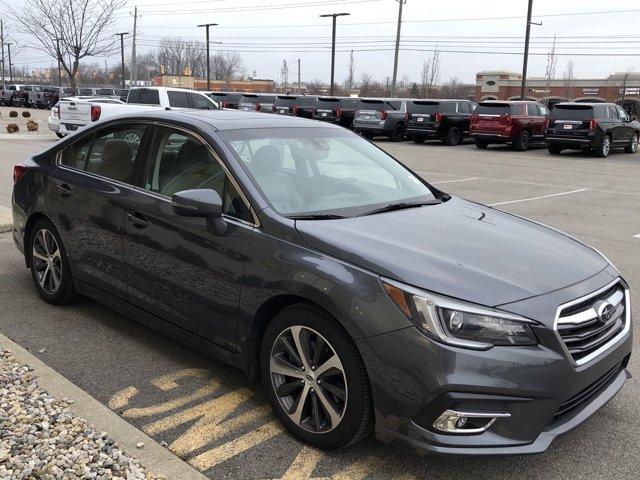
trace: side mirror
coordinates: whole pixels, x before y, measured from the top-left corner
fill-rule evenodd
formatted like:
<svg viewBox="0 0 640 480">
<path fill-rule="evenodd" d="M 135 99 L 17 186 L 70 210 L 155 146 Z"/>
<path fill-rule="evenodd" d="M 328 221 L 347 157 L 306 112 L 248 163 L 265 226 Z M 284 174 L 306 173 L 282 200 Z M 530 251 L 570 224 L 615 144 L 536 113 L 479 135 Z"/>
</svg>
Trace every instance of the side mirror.
<svg viewBox="0 0 640 480">
<path fill-rule="evenodd" d="M 172 207 L 175 214 L 180 216 L 195 217 L 202 217 L 206 218 L 208 230 L 218 235 L 223 235 L 226 230 L 226 223 L 222 216 L 222 201 L 218 193 L 211 189 L 193 189 L 177 192 L 172 197 Z"/>
</svg>

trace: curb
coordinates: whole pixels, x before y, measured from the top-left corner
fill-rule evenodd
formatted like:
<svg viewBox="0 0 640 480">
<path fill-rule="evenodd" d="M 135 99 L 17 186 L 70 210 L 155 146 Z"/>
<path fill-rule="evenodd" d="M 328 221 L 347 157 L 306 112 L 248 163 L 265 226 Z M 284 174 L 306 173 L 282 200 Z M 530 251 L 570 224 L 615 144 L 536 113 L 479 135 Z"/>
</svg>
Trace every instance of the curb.
<svg viewBox="0 0 640 480">
<path fill-rule="evenodd" d="M 38 386 L 58 399 L 66 398 L 75 400 L 70 408 L 76 415 L 85 419 L 98 431 L 106 431 L 117 443 L 122 451 L 138 459 L 142 465 L 155 475 L 159 475 L 172 480 L 209 480 L 205 476 L 154 440 L 124 420 L 114 412 L 20 346 L 0 333 L 0 344 L 11 351 L 16 360 L 33 368 L 33 375 L 36 379 Z M 140 442 L 144 443 L 144 447 L 140 449 L 135 446 Z"/>
<path fill-rule="evenodd" d="M 13 226 L 12 211 L 8 208 L 0 205 L 0 233 L 5 233 L 11 231 Z"/>
</svg>

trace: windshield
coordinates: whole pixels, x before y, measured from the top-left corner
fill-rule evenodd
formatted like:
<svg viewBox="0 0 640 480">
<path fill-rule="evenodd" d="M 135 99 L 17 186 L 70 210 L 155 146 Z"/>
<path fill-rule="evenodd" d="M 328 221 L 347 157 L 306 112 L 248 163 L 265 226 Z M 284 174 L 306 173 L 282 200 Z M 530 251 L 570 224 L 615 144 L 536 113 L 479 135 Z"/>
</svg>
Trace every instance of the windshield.
<svg viewBox="0 0 640 480">
<path fill-rule="evenodd" d="M 350 132 L 331 128 L 268 128 L 264 129 L 221 131 L 221 135 L 241 162 L 272 207 L 280 214 L 293 217 L 306 215 L 329 214 L 344 216 L 360 215 L 389 204 L 404 202 L 428 202 L 434 200 L 434 196 L 425 183 L 384 152 L 369 142 Z"/>
</svg>

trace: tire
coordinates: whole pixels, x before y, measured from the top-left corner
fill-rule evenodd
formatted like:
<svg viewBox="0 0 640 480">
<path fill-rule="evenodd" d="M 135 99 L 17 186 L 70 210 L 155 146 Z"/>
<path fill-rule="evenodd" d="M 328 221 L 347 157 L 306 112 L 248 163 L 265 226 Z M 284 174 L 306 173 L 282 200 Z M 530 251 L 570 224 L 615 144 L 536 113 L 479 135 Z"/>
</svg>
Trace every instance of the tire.
<svg viewBox="0 0 640 480">
<path fill-rule="evenodd" d="M 638 148 L 639 139 L 639 135 L 638 133 L 634 133 L 631 143 L 624 148 L 625 153 L 632 154 L 637 152 Z"/>
<path fill-rule="evenodd" d="M 60 134 L 62 133 L 56 132 L 55 131 L 56 136 L 61 139 L 64 138 L 64 135 Z"/>
<path fill-rule="evenodd" d="M 405 134 L 405 129 L 404 125 L 399 123 L 395 126 L 393 131 L 390 137 L 391 141 L 395 142 L 399 142 L 404 140 Z"/>
<path fill-rule="evenodd" d="M 604 158 L 608 156 L 610 152 L 611 148 L 611 139 L 609 135 L 604 135 L 597 147 L 596 146 L 595 155 L 600 158 Z"/>
<path fill-rule="evenodd" d="M 30 256 L 29 261 L 34 284 L 40 295 L 46 302 L 56 305 L 62 305 L 72 302 L 77 296 L 74 286 L 67 255 L 58 232 L 49 220 L 44 218 L 37 221 L 32 227 L 28 244 L 25 254 Z M 58 280 L 56 285 L 56 276 Z"/>
<path fill-rule="evenodd" d="M 523 130 L 519 136 L 515 139 L 512 146 L 515 151 L 525 151 L 528 149 L 530 141 L 530 134 L 527 130 Z"/>
<path fill-rule="evenodd" d="M 353 340 L 337 321 L 319 309 L 305 304 L 297 304 L 280 311 L 267 327 L 262 340 L 260 359 L 262 383 L 273 410 L 283 425 L 294 435 L 303 441 L 317 448 L 328 450 L 346 447 L 363 439 L 371 432 L 373 424 L 373 407 L 371 390 L 364 364 Z M 335 366 L 315 377 L 315 367 L 304 370 L 305 361 L 309 368 L 314 361 L 312 351 L 319 341 L 322 345 L 318 371 L 333 357 Z M 306 344 L 303 362 L 293 336 L 297 336 L 300 345 Z M 299 400 L 306 392 L 303 408 L 297 411 Z M 327 414 L 332 405 L 333 418 Z"/>
<path fill-rule="evenodd" d="M 553 155 L 558 155 L 561 153 L 562 149 L 560 146 L 549 144 L 548 147 L 548 152 Z"/>
<path fill-rule="evenodd" d="M 456 127 L 451 127 L 448 132 L 446 137 L 444 141 L 446 145 L 450 146 L 454 146 L 458 145 L 461 141 L 462 139 L 462 135 L 460 130 Z"/>
<path fill-rule="evenodd" d="M 414 137 L 413 140 L 416 144 L 425 144 L 423 143 L 427 140 L 423 137 Z"/>
<path fill-rule="evenodd" d="M 481 149 L 485 149 L 488 147 L 488 143 L 479 140 L 475 140 L 475 144 L 476 148 Z"/>
</svg>

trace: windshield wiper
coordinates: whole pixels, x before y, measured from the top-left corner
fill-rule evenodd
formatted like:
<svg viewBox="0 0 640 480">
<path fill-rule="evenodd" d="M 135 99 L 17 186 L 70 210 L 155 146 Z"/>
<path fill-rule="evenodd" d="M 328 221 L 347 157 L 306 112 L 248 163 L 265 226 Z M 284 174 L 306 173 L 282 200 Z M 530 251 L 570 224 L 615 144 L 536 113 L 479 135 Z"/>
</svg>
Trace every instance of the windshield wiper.
<svg viewBox="0 0 640 480">
<path fill-rule="evenodd" d="M 323 220 L 340 219 L 347 218 L 341 215 L 335 214 L 325 214 L 315 213 L 317 214 L 295 215 L 286 217 L 293 220 Z"/>
<path fill-rule="evenodd" d="M 389 204 L 384 206 L 364 213 L 357 216 L 366 216 L 374 214 L 399 210 L 423 206 L 428 205 L 436 205 L 442 203 L 439 199 L 436 199 L 425 202 L 402 202 Z"/>
</svg>

